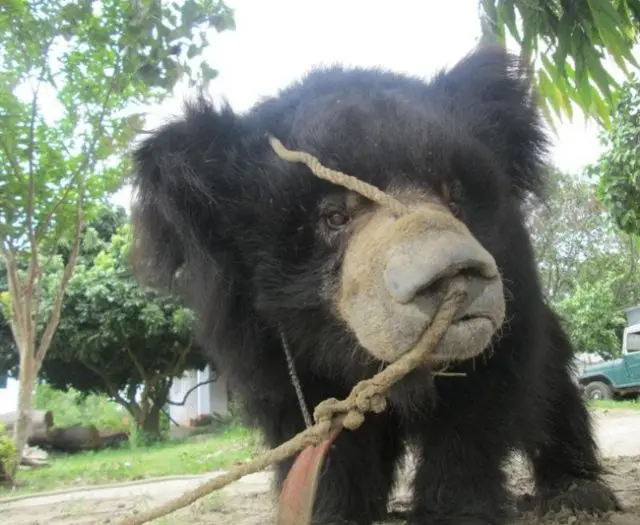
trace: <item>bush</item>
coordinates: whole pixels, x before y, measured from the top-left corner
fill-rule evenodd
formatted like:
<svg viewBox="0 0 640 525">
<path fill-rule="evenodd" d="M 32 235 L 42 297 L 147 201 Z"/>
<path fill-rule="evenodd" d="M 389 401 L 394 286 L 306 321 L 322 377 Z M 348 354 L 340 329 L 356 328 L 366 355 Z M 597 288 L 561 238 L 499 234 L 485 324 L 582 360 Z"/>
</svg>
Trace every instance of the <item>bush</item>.
<svg viewBox="0 0 640 525">
<path fill-rule="evenodd" d="M 4 426 L 0 424 L 0 483 L 7 483 L 12 481 L 8 473 L 13 471 L 17 457 L 16 448 L 13 439 L 6 432 L 5 434 Z"/>
<path fill-rule="evenodd" d="M 53 412 L 56 426 L 63 427 L 78 425 L 94 425 L 98 428 L 108 428 L 122 430 L 127 430 L 126 419 L 128 415 L 125 409 L 104 396 L 94 394 L 84 395 L 72 388 L 66 391 L 56 389 L 45 383 L 40 383 L 35 387 L 34 402 L 34 409 L 49 410 Z"/>
</svg>

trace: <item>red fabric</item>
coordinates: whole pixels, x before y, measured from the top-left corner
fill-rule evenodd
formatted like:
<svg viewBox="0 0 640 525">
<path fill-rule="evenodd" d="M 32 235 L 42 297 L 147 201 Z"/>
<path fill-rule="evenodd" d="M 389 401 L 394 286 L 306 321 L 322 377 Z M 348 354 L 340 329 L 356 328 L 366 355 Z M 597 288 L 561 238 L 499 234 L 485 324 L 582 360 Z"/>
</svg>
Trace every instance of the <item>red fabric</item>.
<svg viewBox="0 0 640 525">
<path fill-rule="evenodd" d="M 335 429 L 328 439 L 315 446 L 307 447 L 298 455 L 283 484 L 279 499 L 276 525 L 310 525 L 317 487 L 319 473 L 325 457 L 331 445 L 340 431 Z"/>
</svg>

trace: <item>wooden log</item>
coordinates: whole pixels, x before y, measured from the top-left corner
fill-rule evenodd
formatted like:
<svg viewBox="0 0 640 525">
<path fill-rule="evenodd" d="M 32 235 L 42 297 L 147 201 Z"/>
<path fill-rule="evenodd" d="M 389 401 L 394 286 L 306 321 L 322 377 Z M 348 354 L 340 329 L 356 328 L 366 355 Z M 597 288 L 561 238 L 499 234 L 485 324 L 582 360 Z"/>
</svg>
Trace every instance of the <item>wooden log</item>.
<svg viewBox="0 0 640 525">
<path fill-rule="evenodd" d="M 129 435 L 126 431 L 112 430 L 104 430 L 100 430 L 100 434 L 102 443 L 102 448 L 118 448 L 129 440 Z"/>
<path fill-rule="evenodd" d="M 27 439 L 27 445 L 30 447 L 37 447 L 45 450 L 50 449 L 51 442 L 51 438 L 48 434 L 48 428 L 40 427 L 32 430 Z"/>
<path fill-rule="evenodd" d="M 32 410 L 31 415 L 31 432 L 36 431 L 42 428 L 49 428 L 54 426 L 54 420 L 53 414 L 51 411 L 39 410 Z M 12 434 L 17 418 L 17 412 L 14 411 L 0 415 L 0 424 L 4 426 L 5 433 Z"/>
<path fill-rule="evenodd" d="M 24 457 L 21 460 L 21 466 L 25 466 L 34 468 L 35 467 L 42 467 L 49 466 L 49 464 L 47 460 L 40 459 L 36 458 Z"/>
<path fill-rule="evenodd" d="M 50 428 L 43 432 L 34 433 L 29 437 L 28 442 L 29 446 L 36 446 L 45 450 L 61 452 L 72 453 L 90 450 L 99 450 L 102 446 L 102 441 L 98 429 L 93 425 L 79 426 L 64 428 L 56 427 Z"/>
</svg>

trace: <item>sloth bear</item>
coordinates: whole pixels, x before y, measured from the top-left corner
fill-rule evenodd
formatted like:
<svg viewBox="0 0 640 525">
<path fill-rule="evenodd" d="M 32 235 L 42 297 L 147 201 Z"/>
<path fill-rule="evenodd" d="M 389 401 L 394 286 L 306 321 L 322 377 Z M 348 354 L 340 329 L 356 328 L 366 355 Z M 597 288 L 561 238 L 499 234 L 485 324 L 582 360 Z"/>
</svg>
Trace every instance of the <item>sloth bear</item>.
<svg viewBox="0 0 640 525">
<path fill-rule="evenodd" d="M 522 499 L 542 513 L 560 507 L 598 513 L 619 509 L 618 501 L 602 479 L 603 472 L 586 409 L 570 376 L 571 345 L 556 315 L 544 301 L 522 205 L 529 196 L 543 196 L 547 142 L 526 67 L 500 47 L 481 46 L 453 66 L 426 81 L 378 69 L 327 67 L 313 70 L 302 79 L 239 116 L 226 105 L 217 108 L 202 96 L 187 104 L 184 115 L 145 136 L 134 152 L 133 260 L 141 282 L 179 294 L 198 315 L 197 337 L 214 364 L 226 372 L 252 423 L 260 428 L 269 446 L 277 446 L 306 427 L 288 368 L 284 345 L 288 345 L 309 410 L 328 397 L 344 398 L 358 381 L 370 377 L 417 342 L 432 319 L 447 282 L 454 276 L 465 276 L 470 297 L 429 363 L 402 379 L 390 392 L 387 411 L 368 415 L 360 429 L 340 433 L 322 469 L 314 512 L 314 524 L 371 523 L 385 516 L 398 462 L 409 445 L 418 451 L 409 524 L 472 525 L 508 523 L 515 509 L 506 485 L 503 464 L 513 450 L 523 451 L 532 464 L 536 494 Z M 308 152 L 326 166 L 360 178 L 395 197 L 412 212 L 399 217 L 358 194 L 314 176 L 305 165 L 281 160 L 270 146 L 269 135 L 279 139 L 288 149 Z M 281 462 L 276 479 L 279 488 L 293 462 Z M 465 376 L 451 377 L 432 373 L 443 366 Z"/>
</svg>

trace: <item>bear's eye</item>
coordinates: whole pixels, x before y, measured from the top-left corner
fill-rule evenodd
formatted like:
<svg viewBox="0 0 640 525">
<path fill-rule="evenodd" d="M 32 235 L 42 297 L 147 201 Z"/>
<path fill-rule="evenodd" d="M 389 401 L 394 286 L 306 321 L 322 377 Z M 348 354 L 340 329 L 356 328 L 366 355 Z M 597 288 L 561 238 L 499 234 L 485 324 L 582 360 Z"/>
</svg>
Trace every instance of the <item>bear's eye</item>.
<svg viewBox="0 0 640 525">
<path fill-rule="evenodd" d="M 454 216 L 459 218 L 461 213 L 461 209 L 459 204 L 453 201 L 449 201 L 451 202 L 448 202 L 448 206 L 451 212 Z"/>
<path fill-rule="evenodd" d="M 328 226 L 332 229 L 340 229 L 344 227 L 349 221 L 349 217 L 346 213 L 338 211 L 332 211 L 325 216 L 325 221 Z"/>
<path fill-rule="evenodd" d="M 460 184 L 456 181 L 451 184 L 442 184 L 442 197 L 444 201 L 450 210 L 453 215 L 459 218 L 462 211 L 460 203 L 462 196 L 462 189 Z"/>
</svg>

